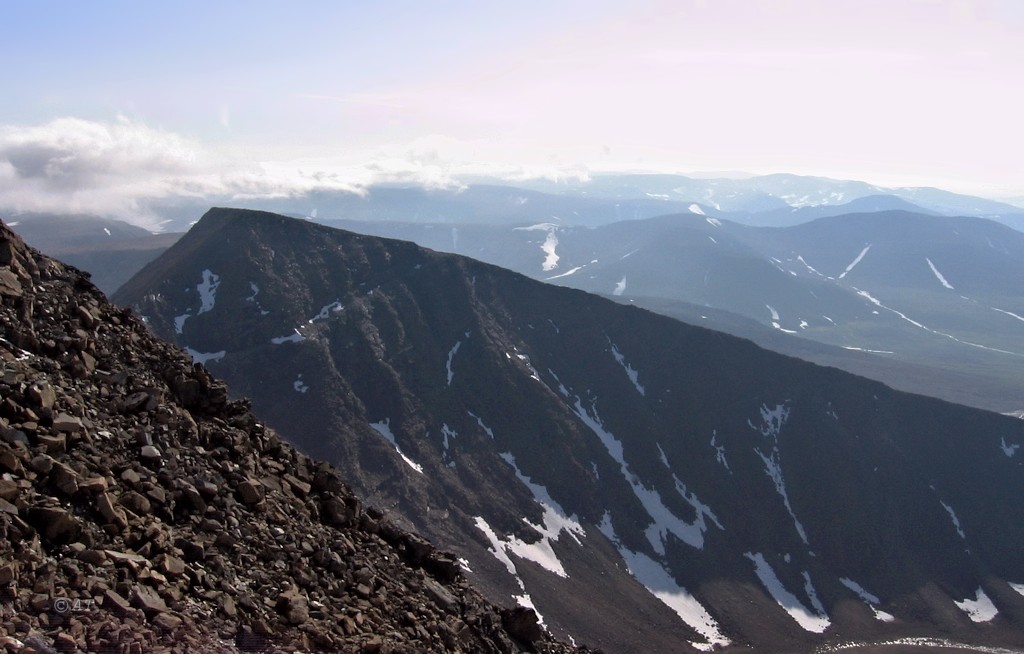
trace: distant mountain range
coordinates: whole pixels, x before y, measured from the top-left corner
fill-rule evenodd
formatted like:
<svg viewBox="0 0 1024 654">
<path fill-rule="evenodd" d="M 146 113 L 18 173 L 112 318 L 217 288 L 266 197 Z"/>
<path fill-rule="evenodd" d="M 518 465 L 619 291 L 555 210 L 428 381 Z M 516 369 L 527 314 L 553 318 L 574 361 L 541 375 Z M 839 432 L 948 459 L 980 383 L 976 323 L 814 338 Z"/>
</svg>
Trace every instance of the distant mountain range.
<svg viewBox="0 0 1024 654">
<path fill-rule="evenodd" d="M 613 652 L 706 650 L 719 646 L 761 652 L 810 651 L 818 646 L 916 639 L 954 640 L 979 645 L 1024 648 L 1024 504 L 1024 423 L 1016 419 L 893 390 L 882 384 L 766 351 L 749 342 L 575 290 L 546 284 L 467 258 L 260 212 L 215 209 L 122 288 L 114 299 L 137 308 L 156 332 L 176 341 L 253 403 L 254 410 L 300 448 L 335 462 L 359 492 L 462 557 L 464 566 L 493 599 L 535 606 L 552 633 Z M 799 313 L 783 299 L 813 292 L 831 308 L 922 331 L 887 307 L 896 301 L 882 295 L 877 304 L 827 277 L 867 285 L 883 273 L 853 234 L 815 267 L 821 274 L 799 272 L 783 255 L 768 260 L 755 248 L 803 248 L 803 231 L 778 241 L 691 213 L 652 221 L 653 232 L 628 222 L 608 226 L 601 241 L 578 241 L 552 226 L 510 232 L 546 275 L 566 273 L 594 246 L 616 242 L 622 253 L 562 279 L 593 277 L 606 294 L 664 283 L 660 273 L 618 268 L 633 259 L 656 268 L 661 247 L 685 267 L 717 266 L 707 283 L 732 274 L 775 281 L 779 329 L 826 329 L 819 314 Z M 958 263 L 940 249 L 921 249 L 936 268 L 905 282 L 964 285 L 964 293 L 993 303 L 1003 287 L 960 280 Z M 721 251 L 715 262 L 693 241 L 713 242 Z M 763 290 L 752 289 L 747 302 L 765 304 Z M 992 244 L 1016 252 L 1004 232 Z M 679 228 L 687 234 L 683 252 L 672 239 Z M 888 246 L 872 241 L 881 266 Z M 474 240 L 459 227 L 459 247 Z"/>
</svg>

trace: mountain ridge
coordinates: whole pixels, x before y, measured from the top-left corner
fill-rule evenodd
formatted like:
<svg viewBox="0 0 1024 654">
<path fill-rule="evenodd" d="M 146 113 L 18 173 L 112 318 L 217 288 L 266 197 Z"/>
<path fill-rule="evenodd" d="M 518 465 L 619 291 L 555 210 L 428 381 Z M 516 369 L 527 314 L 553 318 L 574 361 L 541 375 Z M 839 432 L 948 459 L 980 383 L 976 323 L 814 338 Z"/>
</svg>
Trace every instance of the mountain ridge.
<svg viewBox="0 0 1024 654">
<path fill-rule="evenodd" d="M 360 489 L 465 558 L 488 594 L 535 605 L 551 630 L 615 651 L 724 645 L 768 651 L 806 650 L 851 639 L 968 634 L 974 641 L 1022 645 L 1019 596 L 1009 586 L 1024 574 L 1013 544 L 1022 541 L 1012 497 L 1024 490 L 1016 450 L 1024 425 L 1009 418 L 904 393 L 838 371 L 791 360 L 741 340 L 576 291 L 549 286 L 480 262 L 277 216 L 237 210 L 215 210 L 117 296 L 138 308 L 158 331 L 211 358 L 206 363 L 251 398 L 270 424 L 291 425 L 285 436 L 311 451 L 327 452 Z M 617 608 L 630 633 L 570 597 L 605 598 L 610 588 L 637 602 Z M 982 589 L 1001 608 L 980 625 L 955 607 Z M 870 591 L 896 622 L 882 622 L 842 578 Z M 780 586 L 797 602 L 781 609 Z M 327 444 L 309 434 L 334 434 Z"/>
</svg>

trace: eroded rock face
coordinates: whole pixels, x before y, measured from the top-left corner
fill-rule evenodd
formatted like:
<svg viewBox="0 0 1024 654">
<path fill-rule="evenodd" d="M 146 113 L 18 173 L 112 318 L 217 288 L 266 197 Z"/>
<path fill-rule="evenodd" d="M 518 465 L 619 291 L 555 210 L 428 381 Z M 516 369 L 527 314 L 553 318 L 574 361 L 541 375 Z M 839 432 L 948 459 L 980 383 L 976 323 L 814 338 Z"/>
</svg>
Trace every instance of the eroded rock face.
<svg viewBox="0 0 1024 654">
<path fill-rule="evenodd" d="M 83 275 L 26 247 L 6 226 L 0 226 L 0 435 L 0 593 L 5 611 L 0 616 L 0 643 L 10 651 L 147 651 L 158 648 L 180 652 L 253 651 L 268 647 L 328 651 L 563 652 L 571 649 L 532 629 L 529 615 L 511 620 L 472 590 L 449 556 L 393 525 L 378 511 L 368 518 L 360 502 L 330 468 L 296 452 L 250 413 L 246 402 L 228 400 L 227 388 L 176 348 L 154 338 L 135 316 L 108 303 Z"/>
</svg>

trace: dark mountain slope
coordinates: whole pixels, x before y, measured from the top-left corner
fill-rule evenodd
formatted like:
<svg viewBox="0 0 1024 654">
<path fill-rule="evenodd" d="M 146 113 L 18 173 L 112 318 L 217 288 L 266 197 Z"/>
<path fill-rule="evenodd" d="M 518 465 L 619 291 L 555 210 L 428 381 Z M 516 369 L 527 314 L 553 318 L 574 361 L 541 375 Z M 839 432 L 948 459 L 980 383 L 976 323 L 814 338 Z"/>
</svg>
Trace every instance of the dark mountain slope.
<svg viewBox="0 0 1024 654">
<path fill-rule="evenodd" d="M 6 226 L 0 225 L 0 596 L 0 643 L 6 652 L 195 652 L 284 651 L 375 652 L 452 651 L 470 652 L 571 651 L 540 632 L 529 612 L 500 610 L 484 601 L 467 583 L 454 560 L 419 537 L 399 529 L 377 509 L 366 510 L 330 466 L 298 453 L 250 414 L 247 403 L 228 400 L 226 387 L 173 346 L 157 339 L 131 312 L 111 305 L 81 274 L 28 248 Z"/>
<path fill-rule="evenodd" d="M 822 643 L 925 635 L 1024 647 L 1024 598 L 1012 584 L 1024 583 L 1024 508 L 1016 500 L 1024 489 L 1024 423 L 1001 416 L 893 391 L 883 385 L 764 351 L 751 343 L 575 291 L 549 286 L 476 261 L 263 213 L 217 209 L 122 289 L 117 299 L 137 306 L 157 332 L 176 339 L 247 395 L 270 423 L 301 447 L 330 457 L 363 493 L 460 554 L 492 596 L 536 605 L 550 629 L 614 651 L 682 651 L 726 642 L 763 651 L 807 651 Z"/>
</svg>

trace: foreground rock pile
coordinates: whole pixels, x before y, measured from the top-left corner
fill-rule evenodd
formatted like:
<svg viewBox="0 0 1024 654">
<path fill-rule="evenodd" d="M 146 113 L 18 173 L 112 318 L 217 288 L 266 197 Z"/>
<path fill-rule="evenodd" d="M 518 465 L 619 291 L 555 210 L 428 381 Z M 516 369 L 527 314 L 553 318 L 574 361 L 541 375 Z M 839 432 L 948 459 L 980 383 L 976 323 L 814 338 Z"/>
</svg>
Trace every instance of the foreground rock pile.
<svg viewBox="0 0 1024 654">
<path fill-rule="evenodd" d="M 81 274 L 28 248 L 6 226 L 0 225 L 0 624 L 0 644 L 8 651 L 37 652 L 256 651 L 268 649 L 361 652 L 564 652 L 573 650 L 549 638 L 528 609 L 500 609 L 485 602 L 462 577 L 458 563 L 420 538 L 396 528 L 381 512 L 362 506 L 331 468 L 298 453 L 255 419 L 244 402 L 230 401 L 225 387 L 177 349 L 154 338 L 134 315 L 110 305 Z"/>
</svg>

